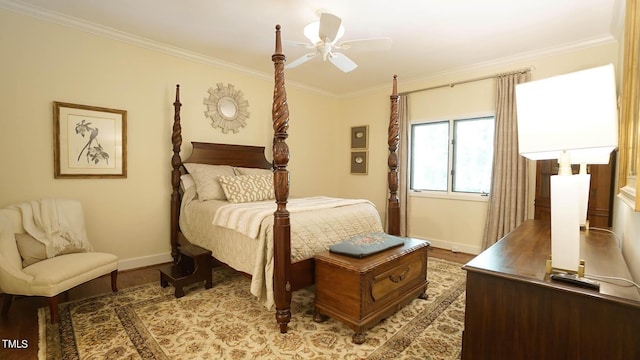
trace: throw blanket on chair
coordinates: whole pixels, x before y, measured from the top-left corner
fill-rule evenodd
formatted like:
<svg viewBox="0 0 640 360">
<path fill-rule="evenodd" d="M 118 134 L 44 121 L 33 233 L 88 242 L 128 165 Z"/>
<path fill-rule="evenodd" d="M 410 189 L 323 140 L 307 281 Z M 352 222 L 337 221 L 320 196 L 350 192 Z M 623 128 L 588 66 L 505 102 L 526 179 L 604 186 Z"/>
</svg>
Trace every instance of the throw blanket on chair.
<svg viewBox="0 0 640 360">
<path fill-rule="evenodd" d="M 23 226 L 26 232 L 34 238 L 45 245 L 47 259 L 64 252 L 68 252 L 71 248 L 77 251 L 91 251 L 93 250 L 87 238 L 82 207 L 80 202 L 68 199 L 52 198 L 44 198 L 38 201 L 34 201 L 26 202 L 14 205 L 20 209 L 22 216 Z"/>
</svg>

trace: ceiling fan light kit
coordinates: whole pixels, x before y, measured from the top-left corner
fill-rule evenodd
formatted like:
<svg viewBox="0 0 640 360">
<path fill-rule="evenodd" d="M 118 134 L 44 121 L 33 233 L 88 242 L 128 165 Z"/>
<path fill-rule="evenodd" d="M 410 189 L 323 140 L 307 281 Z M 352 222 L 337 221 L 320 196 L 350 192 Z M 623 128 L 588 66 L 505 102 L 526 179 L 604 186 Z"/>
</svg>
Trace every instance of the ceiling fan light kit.
<svg viewBox="0 0 640 360">
<path fill-rule="evenodd" d="M 320 21 L 316 21 L 306 25 L 303 32 L 306 38 L 310 40 L 312 44 L 316 44 L 323 41 L 320 36 Z M 344 35 L 344 27 L 340 25 L 333 41 L 334 42 L 336 41 Z M 312 45 L 310 44 L 310 45 L 312 49 Z"/>
<path fill-rule="evenodd" d="M 341 38 L 345 31 L 340 17 L 323 11 L 320 15 L 320 20 L 309 24 L 305 27 L 303 33 L 310 43 L 299 43 L 309 49 L 315 50 L 314 52 L 306 54 L 292 61 L 284 67 L 288 69 L 296 67 L 318 56 L 319 55 L 325 62 L 327 60 L 343 72 L 349 72 L 354 70 L 359 66 L 345 54 L 336 52 L 333 50 L 346 50 L 354 48 L 358 48 L 362 50 L 385 49 L 389 49 L 391 44 L 391 38 L 380 38 L 364 39 L 348 41 L 336 44 L 337 40 Z"/>
</svg>

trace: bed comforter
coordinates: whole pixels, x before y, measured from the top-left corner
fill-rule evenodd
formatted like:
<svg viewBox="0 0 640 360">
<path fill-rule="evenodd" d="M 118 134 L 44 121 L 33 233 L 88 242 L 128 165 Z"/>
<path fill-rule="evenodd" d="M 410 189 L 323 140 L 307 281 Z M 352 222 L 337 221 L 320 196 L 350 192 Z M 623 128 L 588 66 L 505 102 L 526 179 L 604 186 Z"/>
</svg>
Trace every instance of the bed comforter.
<svg viewBox="0 0 640 360">
<path fill-rule="evenodd" d="M 274 306 L 273 289 L 273 212 L 276 206 L 273 200 L 264 202 L 237 204 L 241 208 L 259 208 L 251 215 L 236 211 L 227 201 L 198 201 L 194 186 L 185 191 L 183 198 L 180 221 L 181 230 L 190 242 L 211 250 L 214 257 L 235 269 L 252 275 L 250 292 L 269 309 Z M 292 263 L 311 258 L 317 253 L 328 250 L 329 246 L 353 236 L 370 232 L 383 231 L 379 213 L 371 201 L 363 200 L 339 199 L 323 197 L 316 197 L 305 200 L 301 199 L 290 199 L 288 206 L 291 224 L 291 251 Z M 235 228 L 228 220 L 232 218 L 241 225 Z M 221 209 L 227 211 L 226 215 L 217 211 Z M 320 206 L 312 206 L 313 201 Z M 248 227 L 247 223 L 253 224 Z"/>
</svg>

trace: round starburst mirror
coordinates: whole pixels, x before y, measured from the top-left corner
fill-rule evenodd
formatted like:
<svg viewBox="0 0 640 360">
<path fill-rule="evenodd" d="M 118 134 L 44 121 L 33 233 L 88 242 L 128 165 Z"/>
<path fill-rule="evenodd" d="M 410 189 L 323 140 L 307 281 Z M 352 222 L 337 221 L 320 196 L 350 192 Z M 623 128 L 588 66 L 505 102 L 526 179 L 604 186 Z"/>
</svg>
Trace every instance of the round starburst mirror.
<svg viewBox="0 0 640 360">
<path fill-rule="evenodd" d="M 241 127 L 246 126 L 246 121 L 249 117 L 248 106 L 248 101 L 244 99 L 242 91 L 236 90 L 232 84 L 225 85 L 219 82 L 216 88 L 210 88 L 208 91 L 209 96 L 204 99 L 204 103 L 207 107 L 207 111 L 205 111 L 205 116 L 211 119 L 212 127 L 221 129 L 224 134 L 230 132 L 237 133 Z"/>
</svg>

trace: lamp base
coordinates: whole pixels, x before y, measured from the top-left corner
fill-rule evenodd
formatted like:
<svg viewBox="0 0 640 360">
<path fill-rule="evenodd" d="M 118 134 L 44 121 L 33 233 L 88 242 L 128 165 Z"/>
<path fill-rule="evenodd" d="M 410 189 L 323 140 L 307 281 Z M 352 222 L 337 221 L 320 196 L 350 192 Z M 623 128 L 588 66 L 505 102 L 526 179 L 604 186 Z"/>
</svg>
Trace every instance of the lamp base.
<svg viewBox="0 0 640 360">
<path fill-rule="evenodd" d="M 554 268 L 552 265 L 551 254 L 546 262 L 546 274 L 550 274 L 554 272 L 563 272 L 574 273 L 578 274 L 579 277 L 584 277 L 585 273 L 585 260 L 581 259 L 577 268 L 577 272 L 569 269 L 564 269 Z"/>
<path fill-rule="evenodd" d="M 551 175 L 550 181 L 551 229 L 551 253 L 554 268 L 563 269 L 574 271 L 580 262 L 580 202 L 578 177 L 571 175 Z"/>
</svg>

